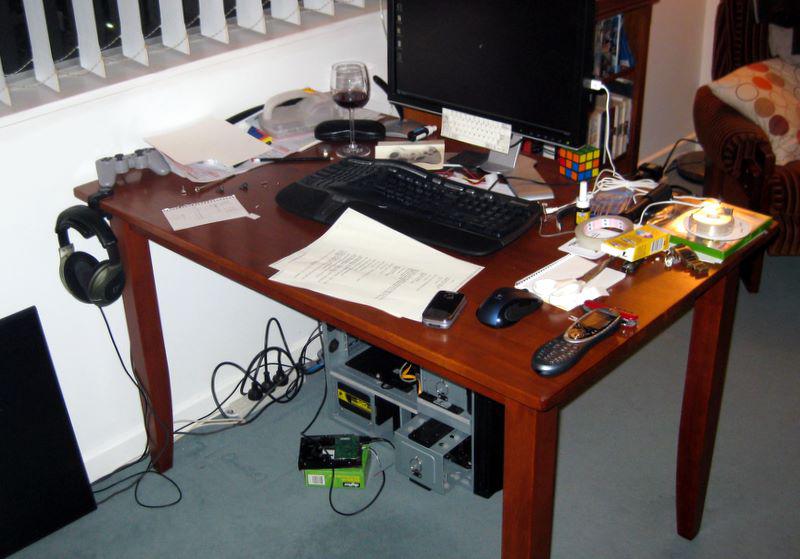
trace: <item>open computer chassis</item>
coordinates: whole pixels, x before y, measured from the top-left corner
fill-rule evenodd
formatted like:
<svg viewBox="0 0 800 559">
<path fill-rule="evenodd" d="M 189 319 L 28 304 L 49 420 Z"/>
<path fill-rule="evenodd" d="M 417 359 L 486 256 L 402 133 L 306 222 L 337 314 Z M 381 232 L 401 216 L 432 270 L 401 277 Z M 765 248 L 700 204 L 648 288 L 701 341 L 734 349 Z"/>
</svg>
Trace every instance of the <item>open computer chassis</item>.
<svg viewBox="0 0 800 559">
<path fill-rule="evenodd" d="M 456 484 L 464 486 L 476 494 L 488 498 L 502 488 L 504 415 L 504 407 L 490 399 L 466 389 L 381 349 L 365 343 L 327 324 L 323 329 L 323 343 L 329 394 L 336 396 L 327 399 L 327 414 L 352 432 L 391 440 L 395 446 L 395 463 L 397 471 L 422 487 L 443 494 Z M 400 378 L 400 370 L 406 370 L 406 377 L 417 376 L 417 382 L 407 382 Z"/>
</svg>

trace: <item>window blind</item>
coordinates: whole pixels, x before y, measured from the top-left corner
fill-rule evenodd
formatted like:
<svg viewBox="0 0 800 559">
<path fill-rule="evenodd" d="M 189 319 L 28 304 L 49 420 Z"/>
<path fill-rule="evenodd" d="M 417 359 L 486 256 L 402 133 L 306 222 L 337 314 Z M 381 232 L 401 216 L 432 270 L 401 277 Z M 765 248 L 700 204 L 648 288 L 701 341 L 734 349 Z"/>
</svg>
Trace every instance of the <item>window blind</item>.
<svg viewBox="0 0 800 559">
<path fill-rule="evenodd" d="M 37 81 L 56 91 L 61 91 L 50 46 L 44 8 L 42 0 L 23 0 L 24 11 L 27 23 L 32 54 L 34 74 Z"/>
<path fill-rule="evenodd" d="M 298 25 L 301 23 L 300 16 L 300 8 L 297 0 L 271 0 L 271 14 L 273 18 L 280 19 Z"/>
<path fill-rule="evenodd" d="M 149 59 L 142 29 L 141 17 L 138 0 L 118 0 L 118 5 L 120 24 L 121 28 L 120 33 L 122 45 L 122 51 L 124 56 L 145 66 L 149 65 Z"/>
<path fill-rule="evenodd" d="M 334 15 L 334 0 L 304 0 L 303 4 L 305 8 L 329 15 Z"/>
<path fill-rule="evenodd" d="M 210 0 L 198 0 L 198 16 L 190 12 L 187 22 L 182 0 L 149 0 L 143 4 L 138 0 L 70 0 L 72 6 L 52 0 L 22 0 L 26 30 L 18 20 L 13 24 L 22 29 L 21 33 L 13 33 L 15 51 L 0 50 L 0 103 L 12 106 L 16 90 L 30 89 L 29 85 L 14 85 L 19 81 L 9 77 L 32 68 L 37 87 L 48 87 L 56 92 L 60 91 L 59 72 L 75 77 L 77 68 L 64 61 L 76 57 L 81 70 L 105 79 L 109 70 L 109 49 L 121 49 L 122 59 L 149 66 L 148 49 L 171 49 L 184 54 L 190 54 L 190 38 L 186 28 L 199 27 L 199 35 L 192 35 L 191 42 L 210 40 L 225 44 L 230 42 L 229 26 L 233 25 L 262 35 L 268 33 L 268 20 L 280 20 L 296 25 L 302 25 L 302 12 L 309 11 L 334 16 L 335 2 L 365 8 L 365 0 Z M 65 27 L 69 27 L 71 44 L 65 40 Z M 158 34 L 164 47 L 152 44 Z M 113 64 L 120 63 L 120 54 L 114 54 Z M 26 39 L 30 44 L 30 54 L 19 54 L 27 51 Z M 66 43 L 69 48 L 59 51 L 58 46 Z M 12 23 L 6 23 L 0 30 L 9 29 Z M 53 51 L 62 57 L 54 60 Z M 3 66 L 4 56 L 8 57 L 7 64 Z M 66 20 L 69 26 L 58 25 Z M 20 56 L 31 57 L 19 61 Z M 6 77 L 4 69 L 10 72 Z"/>
<path fill-rule="evenodd" d="M 3 69 L 2 62 L 0 59 L 0 102 L 10 106 L 11 104 L 11 100 L 9 90 L 6 84 L 5 75 Z"/>
<path fill-rule="evenodd" d="M 106 77 L 105 67 L 102 57 L 97 30 L 93 5 L 91 0 L 73 0 L 72 4 L 76 24 L 80 65 L 85 69 L 101 77 Z"/>
<path fill-rule="evenodd" d="M 159 8 L 161 20 L 161 35 L 163 45 L 186 54 L 190 54 L 189 42 L 184 21 L 183 4 L 181 0 L 159 0 Z"/>
<path fill-rule="evenodd" d="M 200 29 L 202 35 L 211 39 L 227 44 L 229 43 L 229 37 L 226 20 L 223 0 L 199 0 L 200 20 Z"/>
<path fill-rule="evenodd" d="M 237 25 L 243 28 L 258 32 L 263 34 L 266 33 L 266 20 L 264 11 L 261 0 L 237 0 L 236 7 Z"/>
</svg>

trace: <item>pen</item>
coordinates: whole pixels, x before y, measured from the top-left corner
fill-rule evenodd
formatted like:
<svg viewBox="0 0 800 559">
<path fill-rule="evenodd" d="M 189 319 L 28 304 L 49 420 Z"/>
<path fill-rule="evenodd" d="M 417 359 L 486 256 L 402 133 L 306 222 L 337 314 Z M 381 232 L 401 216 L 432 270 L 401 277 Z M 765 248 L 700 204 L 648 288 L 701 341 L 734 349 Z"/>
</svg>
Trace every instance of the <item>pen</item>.
<svg viewBox="0 0 800 559">
<path fill-rule="evenodd" d="M 259 157 L 248 159 L 238 163 L 234 164 L 234 167 L 238 167 L 249 162 L 257 162 L 264 163 L 271 162 L 275 163 L 286 162 L 284 163 L 299 162 L 324 161 L 331 161 L 334 159 L 329 156 L 304 156 L 302 157 L 287 158 L 273 157 Z"/>
</svg>

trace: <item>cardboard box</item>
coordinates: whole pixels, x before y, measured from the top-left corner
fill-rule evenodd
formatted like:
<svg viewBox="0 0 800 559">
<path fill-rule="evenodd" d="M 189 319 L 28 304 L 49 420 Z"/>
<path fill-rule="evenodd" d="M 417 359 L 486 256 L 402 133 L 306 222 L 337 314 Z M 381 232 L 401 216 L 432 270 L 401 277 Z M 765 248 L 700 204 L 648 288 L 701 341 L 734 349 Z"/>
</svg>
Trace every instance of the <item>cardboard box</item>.
<svg viewBox="0 0 800 559">
<path fill-rule="evenodd" d="M 644 225 L 633 230 L 603 242 L 601 246 L 602 251 L 613 256 L 632 262 L 667 249 L 669 245 L 669 233 L 649 225 Z"/>
</svg>

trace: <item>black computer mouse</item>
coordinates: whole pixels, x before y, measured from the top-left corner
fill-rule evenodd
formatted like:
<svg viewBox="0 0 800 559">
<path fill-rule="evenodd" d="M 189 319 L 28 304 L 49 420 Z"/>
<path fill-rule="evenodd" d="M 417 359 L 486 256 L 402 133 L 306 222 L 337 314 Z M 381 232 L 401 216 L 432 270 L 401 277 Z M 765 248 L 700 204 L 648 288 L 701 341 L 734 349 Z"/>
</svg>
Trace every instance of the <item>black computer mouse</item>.
<svg viewBox="0 0 800 559">
<path fill-rule="evenodd" d="M 496 328 L 508 327 L 539 308 L 542 304 L 542 300 L 531 292 L 525 290 L 508 287 L 496 289 L 477 309 L 476 315 L 479 321 L 488 326 Z"/>
</svg>

